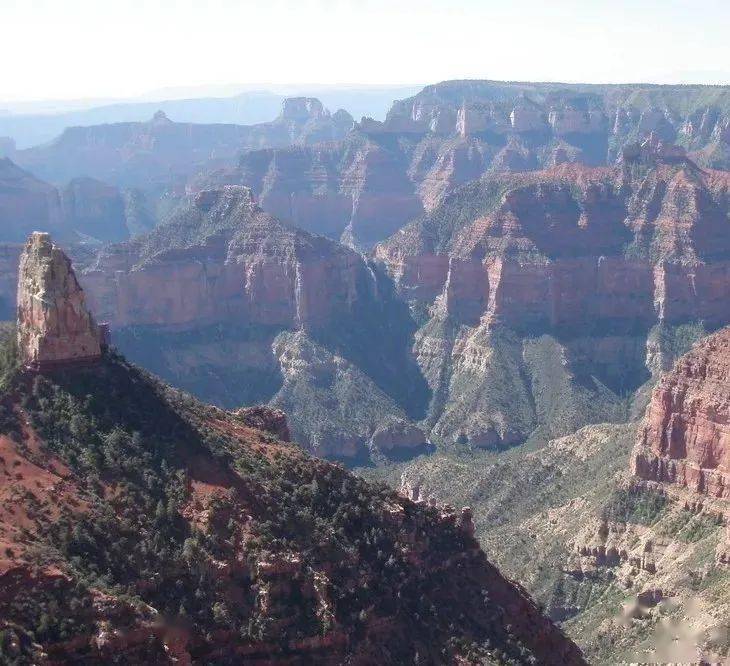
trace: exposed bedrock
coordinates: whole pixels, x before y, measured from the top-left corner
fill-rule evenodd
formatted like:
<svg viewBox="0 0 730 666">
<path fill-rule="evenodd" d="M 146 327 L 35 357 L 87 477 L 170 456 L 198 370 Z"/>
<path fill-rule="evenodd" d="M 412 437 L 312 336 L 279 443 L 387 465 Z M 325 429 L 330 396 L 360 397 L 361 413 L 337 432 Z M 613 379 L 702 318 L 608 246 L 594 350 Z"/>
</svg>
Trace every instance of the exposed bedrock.
<svg viewBox="0 0 730 666">
<path fill-rule="evenodd" d="M 725 328 L 704 339 L 688 353 L 679 359 L 673 369 L 665 374 L 653 392 L 643 426 L 639 432 L 632 465 L 634 474 L 642 479 L 687 487 L 697 494 L 730 501 L 730 329 Z"/>
<path fill-rule="evenodd" d="M 77 280 L 69 259 L 62 250 L 52 243 L 47 233 L 34 232 L 28 240 L 19 261 L 17 334 L 20 360 L 27 366 L 40 370 L 66 364 L 96 361 L 101 357 L 102 345 L 100 330 L 86 306 L 84 294 Z"/>
</svg>

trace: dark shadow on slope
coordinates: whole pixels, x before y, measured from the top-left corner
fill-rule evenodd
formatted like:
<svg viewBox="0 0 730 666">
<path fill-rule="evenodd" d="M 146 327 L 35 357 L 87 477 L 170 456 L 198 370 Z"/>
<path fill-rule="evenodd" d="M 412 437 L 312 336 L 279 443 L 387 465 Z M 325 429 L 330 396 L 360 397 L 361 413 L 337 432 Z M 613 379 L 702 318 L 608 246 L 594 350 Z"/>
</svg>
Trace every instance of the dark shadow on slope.
<svg viewBox="0 0 730 666">
<path fill-rule="evenodd" d="M 392 282 L 377 265 L 370 264 L 371 272 L 370 276 L 377 291 L 377 298 L 359 298 L 353 305 L 351 312 L 329 327 L 315 329 L 309 332 L 314 341 L 358 366 L 382 390 L 404 409 L 410 418 L 418 420 L 425 416 L 431 396 L 431 392 L 412 355 L 411 350 L 417 326 L 406 303 L 397 298 Z M 360 293 L 365 293 L 374 285 L 364 285 Z"/>
</svg>

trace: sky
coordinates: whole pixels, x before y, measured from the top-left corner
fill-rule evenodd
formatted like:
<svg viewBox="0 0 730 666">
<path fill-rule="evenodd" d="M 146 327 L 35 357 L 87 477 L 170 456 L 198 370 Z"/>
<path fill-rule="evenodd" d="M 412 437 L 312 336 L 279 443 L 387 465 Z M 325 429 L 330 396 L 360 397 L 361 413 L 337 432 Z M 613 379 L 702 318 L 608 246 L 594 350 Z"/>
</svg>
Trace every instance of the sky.
<svg viewBox="0 0 730 666">
<path fill-rule="evenodd" d="M 275 84 L 421 84 L 456 78 L 580 82 L 730 83 L 730 0 L 237 0 L 0 0 L 0 101 L 91 98 L 131 98 L 164 88 L 246 84 L 264 87 Z"/>
</svg>

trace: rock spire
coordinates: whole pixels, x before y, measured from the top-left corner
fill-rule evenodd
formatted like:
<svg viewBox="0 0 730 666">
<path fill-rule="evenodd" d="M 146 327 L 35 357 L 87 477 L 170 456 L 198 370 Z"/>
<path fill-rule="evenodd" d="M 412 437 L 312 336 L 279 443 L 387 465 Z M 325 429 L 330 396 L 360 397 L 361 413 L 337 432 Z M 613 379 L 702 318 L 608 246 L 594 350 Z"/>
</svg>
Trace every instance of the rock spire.
<svg viewBox="0 0 730 666">
<path fill-rule="evenodd" d="M 27 241 L 20 261 L 18 287 L 18 343 L 21 360 L 28 367 L 41 370 L 64 364 L 95 361 L 100 358 L 102 351 L 102 342 L 99 329 L 86 305 L 83 291 L 78 283 L 69 258 L 59 247 L 53 244 L 48 233 L 33 232 Z"/>
</svg>

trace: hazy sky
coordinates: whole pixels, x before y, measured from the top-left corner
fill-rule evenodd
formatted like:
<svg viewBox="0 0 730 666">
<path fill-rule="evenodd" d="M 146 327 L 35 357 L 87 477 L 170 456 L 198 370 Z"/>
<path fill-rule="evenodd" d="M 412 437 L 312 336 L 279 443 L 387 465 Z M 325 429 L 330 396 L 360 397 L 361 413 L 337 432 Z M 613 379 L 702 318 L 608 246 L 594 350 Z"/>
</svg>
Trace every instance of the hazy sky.
<svg viewBox="0 0 730 666">
<path fill-rule="evenodd" d="M 609 82 L 675 82 L 730 83 L 730 0 L 263 0 L 0 0 L 0 100 L 94 97 L 129 97 L 162 87 L 238 83 L 423 83 L 456 78 Z"/>
</svg>

